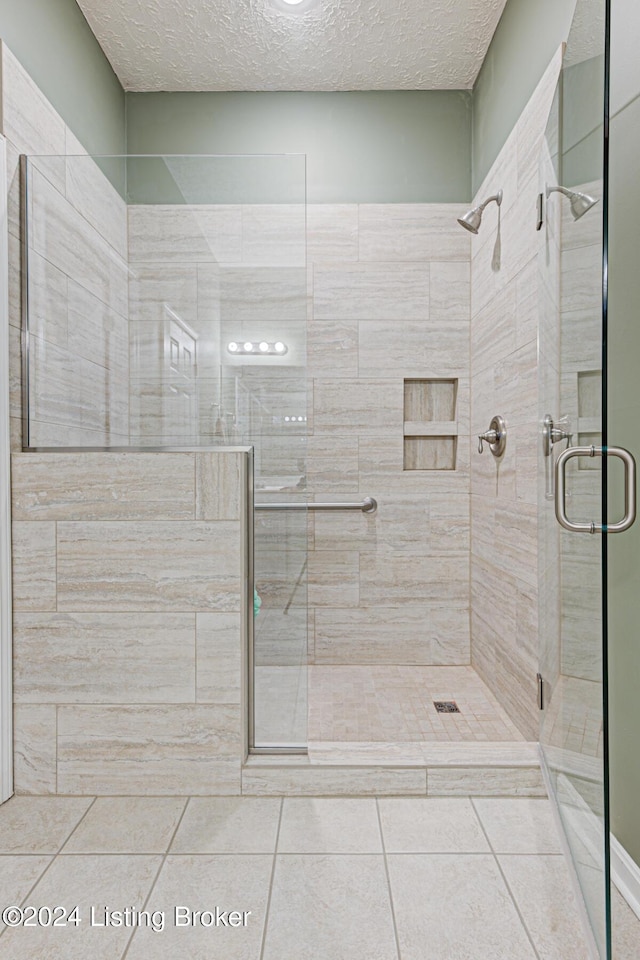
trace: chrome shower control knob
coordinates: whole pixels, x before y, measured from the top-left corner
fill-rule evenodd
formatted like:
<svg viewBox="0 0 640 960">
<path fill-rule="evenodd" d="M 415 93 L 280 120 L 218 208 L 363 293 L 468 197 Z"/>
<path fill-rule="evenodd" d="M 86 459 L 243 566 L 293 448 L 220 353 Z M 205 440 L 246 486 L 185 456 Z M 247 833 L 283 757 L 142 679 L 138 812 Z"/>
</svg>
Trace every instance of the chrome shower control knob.
<svg viewBox="0 0 640 960">
<path fill-rule="evenodd" d="M 500 416 L 494 416 L 491 422 L 489 430 L 483 433 L 478 435 L 478 453 L 483 454 L 483 444 L 487 443 L 492 453 L 496 458 L 502 456 L 506 448 L 506 425 L 504 419 Z"/>
<path fill-rule="evenodd" d="M 484 433 L 479 435 L 479 440 L 478 451 L 481 455 L 483 452 L 483 443 L 485 442 L 490 445 L 495 444 L 498 440 L 498 436 L 495 430 L 489 430 Z"/>
</svg>

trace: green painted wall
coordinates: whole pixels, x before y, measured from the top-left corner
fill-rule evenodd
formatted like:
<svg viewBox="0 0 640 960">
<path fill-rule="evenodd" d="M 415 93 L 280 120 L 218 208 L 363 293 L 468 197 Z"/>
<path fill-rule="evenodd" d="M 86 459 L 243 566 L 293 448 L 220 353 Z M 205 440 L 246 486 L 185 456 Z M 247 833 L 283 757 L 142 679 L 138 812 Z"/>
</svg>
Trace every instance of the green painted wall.
<svg viewBox="0 0 640 960">
<path fill-rule="evenodd" d="M 638 268 L 638 222 L 640 218 L 640 182 L 637 159 L 640 154 L 640 69 L 635 42 L 640 28 L 640 8 L 635 0 L 613 0 L 612 41 L 612 97 L 613 113 L 610 132 L 609 388 L 608 393 L 609 443 L 629 448 L 640 464 L 640 391 L 638 387 L 638 372 L 640 360 L 640 272 Z M 638 748 L 640 735 L 640 524 L 639 520 L 628 532 L 609 538 L 609 609 L 612 827 L 615 835 L 636 862 L 640 865 L 640 752 Z"/>
<path fill-rule="evenodd" d="M 501 19 L 476 82 L 473 93 L 472 148 L 473 190 L 474 195 L 498 154 L 559 45 L 567 39 L 577 0 L 508 0 Z"/>
<path fill-rule="evenodd" d="M 125 148 L 125 97 L 121 86 L 89 27 L 75 0 L 0 0 L 0 35 L 88 151 L 92 153 L 123 153 Z"/>
<path fill-rule="evenodd" d="M 471 195 L 471 95 L 466 91 L 370 91 L 365 92 L 187 93 L 127 94 L 128 153 L 307 154 L 308 199 L 310 203 L 371 202 L 467 202 Z M 265 180 L 264 192 L 258 182 L 256 191 L 267 193 Z"/>
</svg>

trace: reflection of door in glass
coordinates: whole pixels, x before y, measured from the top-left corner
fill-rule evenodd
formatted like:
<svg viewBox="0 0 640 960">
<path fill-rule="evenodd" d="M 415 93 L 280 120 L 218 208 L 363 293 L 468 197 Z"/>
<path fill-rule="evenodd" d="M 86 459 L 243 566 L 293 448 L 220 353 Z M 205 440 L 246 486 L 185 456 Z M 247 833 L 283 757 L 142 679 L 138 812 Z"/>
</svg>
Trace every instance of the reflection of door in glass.
<svg viewBox="0 0 640 960">
<path fill-rule="evenodd" d="M 197 385 L 197 335 L 188 324 L 166 306 L 166 317 L 164 335 L 164 404 L 163 419 L 166 431 L 172 438 L 174 443 L 182 444 L 196 442 L 197 438 L 198 410 Z"/>
</svg>

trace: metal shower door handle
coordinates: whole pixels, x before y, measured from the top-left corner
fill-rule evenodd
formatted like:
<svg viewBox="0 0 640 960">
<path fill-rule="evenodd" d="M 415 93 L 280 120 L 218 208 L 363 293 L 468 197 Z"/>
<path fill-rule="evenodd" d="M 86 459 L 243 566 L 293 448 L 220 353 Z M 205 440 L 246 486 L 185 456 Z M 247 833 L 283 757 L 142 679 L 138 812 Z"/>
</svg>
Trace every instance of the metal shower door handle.
<svg viewBox="0 0 640 960">
<path fill-rule="evenodd" d="M 574 457 L 592 457 L 613 456 L 622 460 L 625 467 L 625 514 L 621 520 L 612 524 L 607 524 L 605 532 L 610 533 L 624 532 L 632 526 L 636 518 L 636 464 L 633 456 L 627 449 L 616 447 L 598 447 L 591 446 L 568 448 L 559 455 L 555 468 L 555 511 L 557 520 L 563 528 L 572 532 L 584 532 L 593 534 L 604 530 L 601 523 L 570 521 L 566 513 L 566 483 L 565 470 L 567 462 Z"/>
</svg>

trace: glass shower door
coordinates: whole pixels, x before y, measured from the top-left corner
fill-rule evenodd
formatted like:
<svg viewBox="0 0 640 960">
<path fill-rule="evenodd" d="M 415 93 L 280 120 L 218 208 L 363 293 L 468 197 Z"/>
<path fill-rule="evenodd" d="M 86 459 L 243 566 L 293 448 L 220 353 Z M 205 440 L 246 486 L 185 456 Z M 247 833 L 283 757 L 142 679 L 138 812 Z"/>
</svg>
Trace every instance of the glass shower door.
<svg viewBox="0 0 640 960">
<path fill-rule="evenodd" d="M 602 400 L 606 313 L 606 241 L 607 203 L 605 121 L 607 105 L 606 0 L 579 0 L 540 157 L 540 207 L 543 235 L 540 256 L 540 409 L 541 437 L 539 483 L 540 626 L 541 744 L 549 784 L 584 904 L 594 957 L 610 958 L 609 815 L 607 730 L 607 673 L 604 572 L 606 545 L 602 530 L 606 476 L 622 487 L 623 479 L 602 453 L 607 441 Z"/>
</svg>

